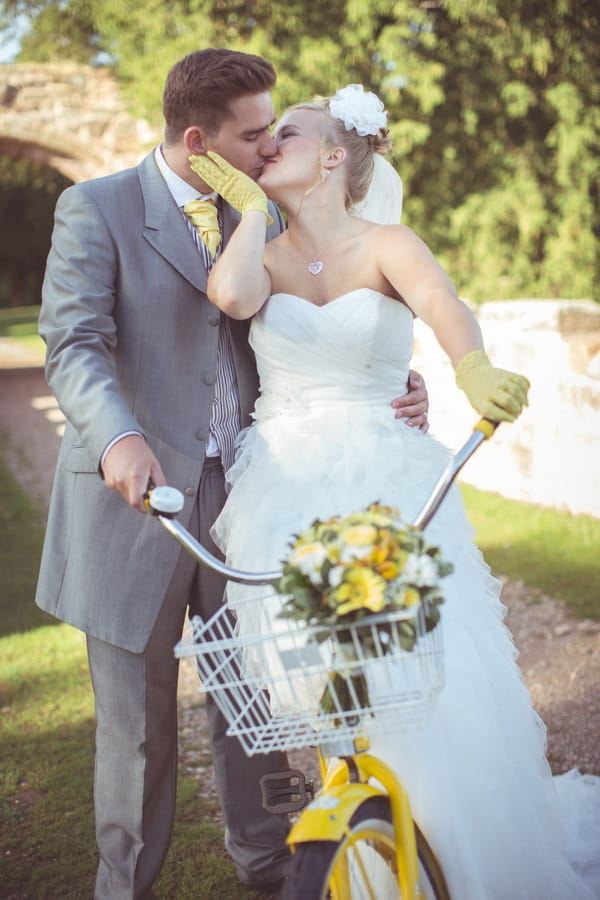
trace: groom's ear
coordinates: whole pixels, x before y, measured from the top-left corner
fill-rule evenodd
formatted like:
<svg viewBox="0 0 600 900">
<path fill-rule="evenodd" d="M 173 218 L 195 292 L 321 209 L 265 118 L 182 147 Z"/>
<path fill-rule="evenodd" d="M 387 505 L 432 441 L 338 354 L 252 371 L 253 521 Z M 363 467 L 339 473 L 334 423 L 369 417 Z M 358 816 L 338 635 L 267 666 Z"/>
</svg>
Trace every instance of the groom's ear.
<svg viewBox="0 0 600 900">
<path fill-rule="evenodd" d="M 205 134 L 199 126 L 190 126 L 184 131 L 183 140 L 189 155 L 201 155 L 206 153 L 207 148 Z"/>
</svg>

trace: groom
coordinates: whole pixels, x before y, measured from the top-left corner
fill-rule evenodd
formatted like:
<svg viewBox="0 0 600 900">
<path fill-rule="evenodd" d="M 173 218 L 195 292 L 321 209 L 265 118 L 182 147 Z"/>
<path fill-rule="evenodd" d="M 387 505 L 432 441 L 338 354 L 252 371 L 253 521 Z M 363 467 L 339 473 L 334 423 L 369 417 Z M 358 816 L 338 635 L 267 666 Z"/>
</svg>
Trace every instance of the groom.
<svg viewBox="0 0 600 900">
<path fill-rule="evenodd" d="M 149 517 L 139 516 L 147 483 L 179 486 L 186 498 L 180 521 L 216 554 L 208 532 L 225 499 L 223 470 L 231 464 L 236 433 L 247 423 L 258 391 L 255 364 L 247 339 L 248 323 L 225 318 L 206 300 L 206 282 L 213 257 L 182 208 L 209 190 L 190 169 L 189 156 L 214 150 L 255 179 L 276 148 L 269 130 L 275 118 L 270 93 L 276 78 L 272 65 L 257 56 L 210 48 L 185 57 L 169 72 L 164 91 L 165 140 L 134 168 L 68 188 L 59 199 L 43 291 L 39 330 L 47 345 L 47 380 L 68 420 L 58 460 L 36 598 L 39 607 L 85 632 L 97 717 L 94 801 L 99 856 L 95 900 L 149 898 L 168 851 L 175 812 L 177 764 L 177 661 L 172 654 L 187 613 L 208 617 L 221 605 L 224 585 L 218 576 L 196 567 L 192 559 Z M 287 859 L 287 820 L 261 809 L 259 777 L 282 767 L 278 753 L 247 759 L 237 739 L 227 737 L 225 720 L 208 696 L 207 707 L 216 780 L 226 825 L 226 843 L 241 882 L 269 895 L 277 890 Z M 426 391 L 415 372 L 417 388 L 400 400 L 398 412 L 418 427 L 426 423 Z M 238 214 L 219 198 L 216 206 L 223 247 L 237 224 Z M 277 208 L 271 204 L 270 239 L 285 227 Z"/>
</svg>

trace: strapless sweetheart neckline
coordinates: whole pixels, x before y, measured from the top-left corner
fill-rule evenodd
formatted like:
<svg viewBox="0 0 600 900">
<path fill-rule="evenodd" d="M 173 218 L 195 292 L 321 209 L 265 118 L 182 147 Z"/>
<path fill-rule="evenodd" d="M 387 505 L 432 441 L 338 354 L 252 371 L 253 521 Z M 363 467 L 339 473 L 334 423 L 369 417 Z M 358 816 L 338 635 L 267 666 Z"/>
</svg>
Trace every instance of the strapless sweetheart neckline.
<svg viewBox="0 0 600 900">
<path fill-rule="evenodd" d="M 314 303 L 299 295 L 289 292 L 281 291 L 275 292 L 270 296 L 269 300 L 278 297 L 289 297 L 314 308 L 320 310 L 352 297 L 361 293 L 369 293 L 381 298 L 387 299 L 393 302 L 400 302 L 400 301 L 372 288 L 366 287 L 361 287 L 345 292 L 320 305 Z"/>
</svg>

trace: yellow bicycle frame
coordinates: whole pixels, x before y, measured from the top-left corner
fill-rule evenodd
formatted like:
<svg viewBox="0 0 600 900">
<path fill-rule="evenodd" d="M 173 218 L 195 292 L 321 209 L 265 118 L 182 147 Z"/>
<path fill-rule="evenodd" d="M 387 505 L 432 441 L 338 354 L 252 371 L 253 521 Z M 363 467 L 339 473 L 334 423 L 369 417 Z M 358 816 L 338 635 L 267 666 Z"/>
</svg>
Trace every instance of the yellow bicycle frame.
<svg viewBox="0 0 600 900">
<path fill-rule="evenodd" d="M 288 843 L 293 851 L 299 843 L 318 841 L 339 841 L 349 833 L 351 817 L 362 802 L 374 796 L 388 796 L 390 800 L 392 822 L 395 839 L 398 882 L 403 900 L 418 900 L 416 895 L 418 873 L 416 841 L 408 794 L 390 767 L 374 756 L 361 752 L 351 758 L 360 780 L 351 782 L 348 764 L 343 758 L 332 765 L 324 778 L 323 788 L 315 799 L 303 812 L 289 834 Z M 382 789 L 368 783 L 369 779 L 374 779 L 380 784 Z M 341 891 L 338 896 L 345 896 Z"/>
</svg>

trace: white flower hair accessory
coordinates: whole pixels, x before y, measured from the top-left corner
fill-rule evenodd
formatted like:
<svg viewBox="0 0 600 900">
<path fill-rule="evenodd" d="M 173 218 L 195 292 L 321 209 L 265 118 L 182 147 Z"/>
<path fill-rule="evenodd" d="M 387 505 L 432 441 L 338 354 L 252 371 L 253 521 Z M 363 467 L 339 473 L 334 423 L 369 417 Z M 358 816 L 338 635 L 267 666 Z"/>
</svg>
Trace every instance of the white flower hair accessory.
<svg viewBox="0 0 600 900">
<path fill-rule="evenodd" d="M 336 92 L 329 102 L 329 110 L 332 116 L 341 120 L 349 132 L 353 127 L 360 136 L 376 135 L 379 130 L 386 127 L 387 119 L 387 113 L 381 100 L 373 92 L 365 92 L 362 84 L 350 84 Z"/>
</svg>

